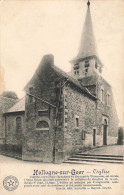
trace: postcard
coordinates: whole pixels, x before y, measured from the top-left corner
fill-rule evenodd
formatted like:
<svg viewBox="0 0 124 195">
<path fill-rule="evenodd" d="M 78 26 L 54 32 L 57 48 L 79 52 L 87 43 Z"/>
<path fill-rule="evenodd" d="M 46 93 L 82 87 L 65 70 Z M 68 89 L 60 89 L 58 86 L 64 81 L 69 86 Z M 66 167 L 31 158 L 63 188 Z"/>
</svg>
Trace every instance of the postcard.
<svg viewBox="0 0 124 195">
<path fill-rule="evenodd" d="M 64 0 L 1 0 L 0 3 L 0 105 L 0 195 L 6 195 L 10 194 L 17 195 L 43 195 L 47 194 L 64 195 L 71 195 L 76 194 L 83 195 L 124 195 L 124 168 L 123 164 L 124 148 L 124 120 L 123 116 L 124 112 L 124 73 L 123 69 L 124 59 L 124 0 L 72 0 L 68 1 Z"/>
</svg>

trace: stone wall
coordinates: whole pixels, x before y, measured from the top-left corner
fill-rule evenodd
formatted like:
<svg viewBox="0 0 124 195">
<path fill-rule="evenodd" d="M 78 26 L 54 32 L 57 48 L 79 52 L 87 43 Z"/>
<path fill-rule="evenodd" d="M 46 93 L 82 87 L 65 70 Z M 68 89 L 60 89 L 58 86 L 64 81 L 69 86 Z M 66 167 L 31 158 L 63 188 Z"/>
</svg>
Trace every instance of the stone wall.
<svg viewBox="0 0 124 195">
<path fill-rule="evenodd" d="M 85 94 L 81 93 L 80 91 L 70 84 L 66 85 L 63 91 L 64 95 L 64 128 L 64 159 L 68 159 L 73 154 L 84 148 L 93 147 L 93 129 L 96 129 L 95 144 L 97 146 L 102 146 L 103 144 L 103 132 L 104 118 L 107 118 L 108 123 L 107 126 L 107 145 L 117 144 L 118 119 L 114 103 L 112 91 L 110 85 L 100 77 L 99 84 L 96 93 L 98 93 L 98 100 L 94 100 L 90 98 Z M 104 104 L 101 100 L 100 94 L 101 92 L 101 86 L 105 87 L 104 88 Z M 108 92 L 110 94 L 109 107 L 106 102 L 106 96 Z M 75 125 L 76 117 L 80 118 L 79 119 L 79 126 L 77 129 Z M 85 139 L 82 140 L 82 131 L 85 131 L 86 133 Z"/>
<path fill-rule="evenodd" d="M 101 89 L 101 86 L 104 85 L 105 91 L 110 92 L 111 102 L 112 105 L 107 106 L 107 105 L 102 103 L 100 99 L 97 100 L 89 95 L 83 90 L 83 91 L 70 81 L 66 79 L 60 74 L 54 71 L 51 66 L 53 66 L 53 61 L 49 58 L 45 57 L 42 61 L 35 73 L 33 77 L 25 88 L 26 92 L 25 119 L 25 125 L 23 151 L 23 160 L 60 163 L 67 159 L 84 147 L 93 146 L 93 129 L 96 129 L 96 145 L 103 145 L 103 120 L 106 116 L 108 123 L 108 127 L 107 144 L 111 144 L 116 142 L 117 118 L 115 111 L 114 104 L 112 100 L 112 94 L 110 86 L 103 80 L 99 80 L 97 88 L 94 87 L 93 91 L 97 94 L 99 99 L 99 94 Z M 38 123 L 43 121 L 47 124 L 47 128 L 39 128 Z M 99 90 L 95 92 L 95 89 Z M 106 92 L 105 93 L 105 99 L 106 97 Z"/>
<path fill-rule="evenodd" d="M 25 112 L 26 120 L 26 131 L 24 132 L 25 142 L 23 146 L 23 160 L 37 161 L 46 162 L 53 162 L 53 155 L 55 132 L 55 108 L 53 108 L 39 100 L 35 99 L 35 101 L 34 105 L 29 104 L 27 101 L 28 101 L 28 96 L 26 99 L 26 114 Z M 42 130 L 36 128 L 37 124 L 40 121 L 44 121 L 48 122 L 49 126 L 49 129 L 45 130 L 46 129 Z M 39 116 L 39 114 L 38 110 L 45 110 L 43 109 L 48 109 L 49 111 L 49 116 Z"/>
<path fill-rule="evenodd" d="M 4 144 L 5 142 L 5 118 L 3 117 L 3 113 L 1 108 L 0 110 L 0 144 Z"/>
<path fill-rule="evenodd" d="M 87 144 L 86 140 L 89 140 L 90 134 L 92 137 L 92 130 L 95 125 L 96 127 L 96 104 L 94 100 L 90 98 L 87 97 L 87 94 L 83 94 L 79 89 L 77 89 L 69 84 L 70 85 L 65 86 L 64 91 L 64 113 L 65 117 L 64 132 L 64 158 L 67 159 L 75 153 L 78 152 L 80 148 Z M 82 138 L 82 134 L 83 130 L 85 132 L 85 141 Z M 76 128 L 76 118 L 78 118 L 79 124 L 78 128 L 77 126 Z M 91 143 L 92 145 L 91 141 L 90 139 L 90 145 Z"/>
<path fill-rule="evenodd" d="M 24 112 L 22 113 L 17 112 L 19 113 L 13 113 L 4 115 L 4 118 L 6 122 L 5 129 L 5 136 L 6 134 L 5 143 L 7 144 L 18 145 L 22 145 L 23 143 L 23 134 L 25 127 L 25 121 Z M 21 131 L 17 131 L 16 124 L 16 119 L 17 117 L 21 117 L 22 121 L 22 127 Z"/>
<path fill-rule="evenodd" d="M 99 77 L 97 89 L 97 95 L 99 99 L 97 102 L 97 113 L 98 129 L 98 133 L 100 136 L 103 132 L 103 128 L 104 118 L 106 118 L 108 122 L 108 128 L 107 126 L 108 136 L 117 137 L 118 129 L 118 117 L 117 115 L 115 106 L 114 101 L 112 90 L 110 85 L 101 77 Z M 105 89 L 104 90 L 104 101 L 101 101 L 101 88 Z M 107 94 L 109 94 L 109 105 L 107 105 Z M 101 122 L 102 120 L 102 124 Z"/>
<path fill-rule="evenodd" d="M 57 77 L 59 76 L 50 68 L 51 64 L 49 64 L 49 59 L 43 58 L 43 59 L 38 69 L 26 89 L 27 94 L 26 95 L 26 109 L 25 113 L 26 127 L 24 135 L 25 139 L 25 142 L 23 146 L 23 160 L 28 160 L 46 162 L 62 162 L 63 158 L 63 139 L 62 122 L 62 118 L 61 118 L 63 111 L 59 106 L 61 106 L 61 99 L 59 103 L 59 101 L 60 87 L 57 87 L 59 84 L 58 80 L 61 80 L 61 77 Z M 48 129 L 37 129 L 37 125 L 39 121 L 44 121 L 48 123 L 49 127 Z M 33 102 L 30 102 L 31 97 L 30 92 L 30 88 L 32 88 L 31 94 L 35 97 L 31 100 Z M 47 113 L 43 113 L 45 109 Z"/>
</svg>

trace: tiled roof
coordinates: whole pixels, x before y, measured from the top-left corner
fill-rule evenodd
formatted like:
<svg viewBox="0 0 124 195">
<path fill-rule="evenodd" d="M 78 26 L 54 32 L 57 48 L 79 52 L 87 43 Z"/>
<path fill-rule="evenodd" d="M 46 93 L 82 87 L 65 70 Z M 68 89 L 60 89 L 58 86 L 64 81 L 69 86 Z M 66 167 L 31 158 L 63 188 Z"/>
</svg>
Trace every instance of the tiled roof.
<svg viewBox="0 0 124 195">
<path fill-rule="evenodd" d="M 25 97 L 23 97 L 23 98 L 19 100 L 16 104 L 6 111 L 6 113 L 18 112 L 25 111 Z"/>
<path fill-rule="evenodd" d="M 3 113 L 4 113 L 15 104 L 18 100 L 5 97 L 1 96 L 0 97 L 0 108 L 1 108 Z"/>
</svg>

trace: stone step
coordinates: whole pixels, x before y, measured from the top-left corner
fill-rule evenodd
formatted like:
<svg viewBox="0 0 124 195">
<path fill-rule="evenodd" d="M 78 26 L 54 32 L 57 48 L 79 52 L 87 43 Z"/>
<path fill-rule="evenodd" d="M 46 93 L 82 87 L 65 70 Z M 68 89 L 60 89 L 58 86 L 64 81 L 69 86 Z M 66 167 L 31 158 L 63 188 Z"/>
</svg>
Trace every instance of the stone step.
<svg viewBox="0 0 124 195">
<path fill-rule="evenodd" d="M 71 161 L 68 160 L 62 163 L 67 164 L 79 164 L 92 165 L 98 165 L 99 163 L 99 162 L 85 161 L 73 161 L 75 160 Z M 122 165 L 122 161 L 121 163 L 114 163 L 112 164 L 117 164 Z M 103 165 L 107 162 L 100 162 L 100 164 L 104 164 Z M 110 162 L 110 164 L 111 164 L 111 163 Z"/>
<path fill-rule="evenodd" d="M 86 153 L 88 154 L 82 153 L 78 153 L 75 155 L 88 156 L 96 156 L 101 157 L 99 156 L 104 157 L 116 157 L 123 158 L 123 156 L 121 155 L 113 155 L 99 154 L 90 154 Z"/>
<path fill-rule="evenodd" d="M 73 157 L 68 160 L 63 163 L 70 163 L 81 162 L 79 163 L 84 162 L 89 162 L 102 163 L 116 163 L 121 164 L 124 162 L 121 160 L 117 160 L 111 159 L 113 160 L 105 159 L 94 159 L 96 158 L 92 159 L 90 158 L 86 158 L 82 159 L 84 158 L 78 158 L 80 157 L 76 158 Z"/>
<path fill-rule="evenodd" d="M 118 156 L 109 156 L 105 155 L 107 156 L 99 155 L 83 155 L 85 156 L 77 154 L 72 157 L 73 158 L 77 158 L 88 159 L 86 158 L 91 159 L 99 159 L 103 160 L 101 159 L 106 160 L 112 160 L 119 161 L 117 160 L 123 161 L 123 155 L 122 157 Z"/>
</svg>

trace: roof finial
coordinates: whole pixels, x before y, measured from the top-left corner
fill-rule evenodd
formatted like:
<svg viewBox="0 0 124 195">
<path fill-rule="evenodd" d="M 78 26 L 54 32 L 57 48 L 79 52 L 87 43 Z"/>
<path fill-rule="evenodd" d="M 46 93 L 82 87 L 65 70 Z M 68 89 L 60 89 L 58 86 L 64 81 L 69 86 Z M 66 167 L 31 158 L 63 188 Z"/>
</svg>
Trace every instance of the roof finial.
<svg viewBox="0 0 124 195">
<path fill-rule="evenodd" d="M 88 0 L 87 5 L 89 9 L 90 3 L 90 1 Z"/>
</svg>

